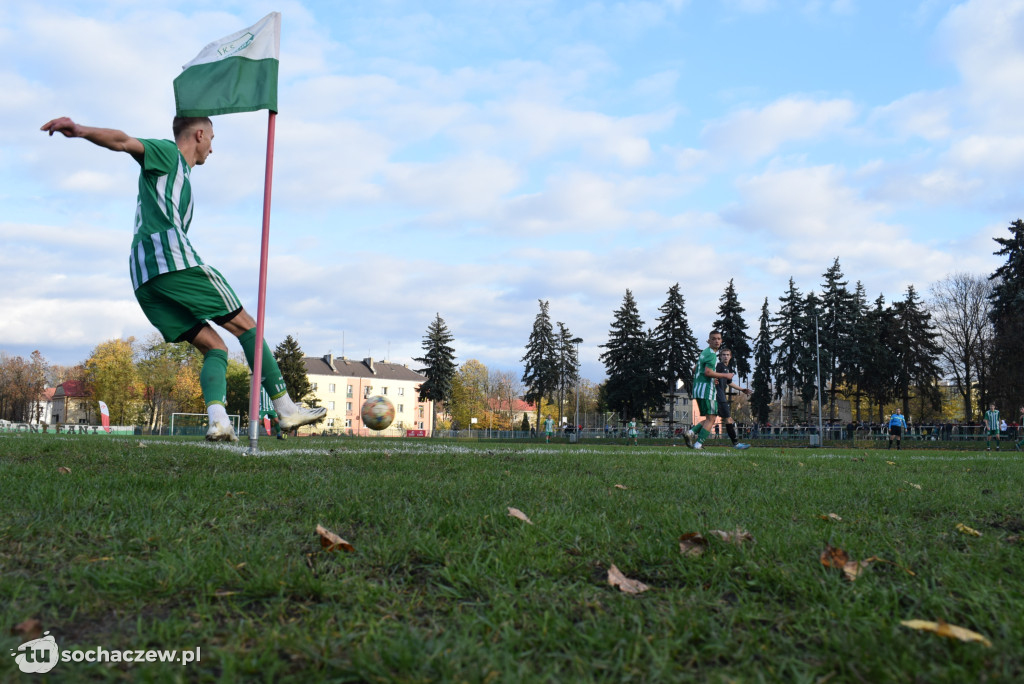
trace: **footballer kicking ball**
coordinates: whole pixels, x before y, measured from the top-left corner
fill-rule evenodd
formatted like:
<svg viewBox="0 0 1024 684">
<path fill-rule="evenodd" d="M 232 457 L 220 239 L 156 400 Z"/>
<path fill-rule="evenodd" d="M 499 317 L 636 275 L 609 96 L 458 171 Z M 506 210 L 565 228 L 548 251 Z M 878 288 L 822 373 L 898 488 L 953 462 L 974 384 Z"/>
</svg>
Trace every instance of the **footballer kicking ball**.
<svg viewBox="0 0 1024 684">
<path fill-rule="evenodd" d="M 364 424 L 367 428 L 374 430 L 383 430 L 391 425 L 395 417 L 395 407 L 386 397 L 380 396 L 371 396 L 363 404 L 361 410 L 361 417 Z"/>
</svg>

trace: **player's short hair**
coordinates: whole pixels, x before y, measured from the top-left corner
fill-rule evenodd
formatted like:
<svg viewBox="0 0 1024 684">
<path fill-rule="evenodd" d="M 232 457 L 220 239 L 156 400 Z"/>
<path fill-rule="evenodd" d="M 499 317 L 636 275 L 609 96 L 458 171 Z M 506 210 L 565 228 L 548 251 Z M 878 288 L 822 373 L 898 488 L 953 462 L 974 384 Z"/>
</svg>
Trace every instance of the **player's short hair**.
<svg viewBox="0 0 1024 684">
<path fill-rule="evenodd" d="M 712 336 L 717 335 L 721 337 L 722 336 L 722 332 L 718 330 L 712 330 L 709 334 L 709 338 Z"/>
<path fill-rule="evenodd" d="M 719 354 L 726 352 L 732 353 L 731 349 L 727 347 L 720 347 L 718 351 Z"/>
<path fill-rule="evenodd" d="M 172 129 L 175 140 L 177 140 L 196 128 L 206 126 L 212 127 L 212 120 L 208 117 L 187 117 L 175 116 L 172 123 Z"/>
</svg>

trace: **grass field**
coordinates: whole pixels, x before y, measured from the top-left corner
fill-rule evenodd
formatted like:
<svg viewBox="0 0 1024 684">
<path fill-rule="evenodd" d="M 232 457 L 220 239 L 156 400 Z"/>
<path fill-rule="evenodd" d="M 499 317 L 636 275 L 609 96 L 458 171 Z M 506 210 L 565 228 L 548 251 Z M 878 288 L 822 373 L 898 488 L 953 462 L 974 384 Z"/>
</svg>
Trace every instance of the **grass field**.
<svg viewBox="0 0 1024 684">
<path fill-rule="evenodd" d="M 963 682 L 1024 680 L 1024 463 L 1020 454 L 756 448 L 743 452 L 714 448 L 701 453 L 665 445 L 607 446 L 347 439 L 261 440 L 259 457 L 189 439 L 0 435 L 0 588 L 7 654 L 23 641 L 7 628 L 35 618 L 64 652 L 104 649 L 202 650 L 198 663 L 58 663 L 48 675 L 22 674 L 13 656 L 0 659 L 0 680 L 308 681 L 608 681 Z M 978 632 L 992 643 L 964 642 L 900 625 L 910 619 L 942 621 Z M 819 560 L 828 543 L 857 560 L 877 557 L 854 582 Z M 611 565 L 650 588 L 635 596 L 608 585 Z M 355 546 L 352 553 L 321 548 L 316 525 L 327 527 Z M 678 537 L 695 531 L 709 539 L 703 556 L 683 556 Z M 748 531 L 754 540 L 729 544 L 711 532 Z M 533 524 L 509 516 L 508 507 L 521 509 Z"/>
</svg>

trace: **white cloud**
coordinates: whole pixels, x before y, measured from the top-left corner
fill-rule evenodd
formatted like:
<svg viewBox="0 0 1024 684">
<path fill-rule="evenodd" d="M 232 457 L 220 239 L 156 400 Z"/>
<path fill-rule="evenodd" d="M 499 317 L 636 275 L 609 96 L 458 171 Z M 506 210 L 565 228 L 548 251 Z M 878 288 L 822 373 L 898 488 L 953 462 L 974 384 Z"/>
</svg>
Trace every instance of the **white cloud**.
<svg viewBox="0 0 1024 684">
<path fill-rule="evenodd" d="M 887 128 L 902 139 L 917 137 L 930 141 L 942 141 L 948 139 L 953 133 L 952 121 L 954 106 L 949 92 L 918 92 L 903 97 L 887 105 L 875 108 L 867 119 L 869 125 Z"/>
<path fill-rule="evenodd" d="M 723 119 L 707 125 L 702 133 L 702 138 L 713 154 L 746 161 L 753 161 L 771 154 L 789 142 L 814 140 L 839 131 L 851 122 L 857 110 L 850 101 L 834 99 L 821 102 L 799 97 L 788 97 L 779 100 L 759 110 L 747 109 L 736 112 Z"/>
<path fill-rule="evenodd" d="M 1019 86 L 1024 80 L 1024 0 L 971 0 L 954 7 L 943 21 L 939 31 L 942 44 L 951 54 L 963 78 L 963 85 L 973 117 L 994 132 L 1020 131 L 1021 127 L 1020 113 L 1024 107 L 1024 90 Z"/>
<path fill-rule="evenodd" d="M 955 164 L 994 175 L 1013 174 L 1019 179 L 1024 167 L 1024 135 L 1014 136 L 997 136 L 971 135 L 955 143 L 950 149 L 949 157 Z"/>
</svg>

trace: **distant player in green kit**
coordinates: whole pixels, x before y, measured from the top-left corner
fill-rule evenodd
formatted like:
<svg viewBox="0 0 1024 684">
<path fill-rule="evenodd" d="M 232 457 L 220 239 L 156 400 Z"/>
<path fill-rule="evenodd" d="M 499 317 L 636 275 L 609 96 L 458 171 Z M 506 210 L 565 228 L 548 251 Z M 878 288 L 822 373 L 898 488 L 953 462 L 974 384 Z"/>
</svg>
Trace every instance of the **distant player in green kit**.
<svg viewBox="0 0 1024 684">
<path fill-rule="evenodd" d="M 995 450 L 999 452 L 1000 428 L 1000 422 L 999 413 L 994 403 L 989 403 L 989 410 L 984 413 L 984 420 L 986 432 L 986 451 L 991 451 L 991 439 L 995 439 L 996 446 Z"/>
<path fill-rule="evenodd" d="M 270 425 L 276 435 L 277 439 L 282 440 L 286 439 L 286 435 L 284 435 L 281 429 L 279 417 L 275 409 L 269 394 L 261 386 L 261 393 L 259 406 L 260 410 L 259 421 L 262 422 L 266 419 L 269 419 Z"/>
<path fill-rule="evenodd" d="M 137 300 L 146 316 L 168 342 L 188 342 L 201 351 L 205 359 L 199 377 L 210 423 L 206 440 L 236 442 L 238 438 L 226 414 L 226 376 L 228 357 L 227 345 L 210 324 L 215 323 L 237 337 L 252 369 L 256 345 L 262 343 L 262 386 L 267 390 L 285 431 L 320 420 L 326 413 L 326 408 L 302 409 L 291 400 L 276 361 L 265 341 L 256 339 L 256 321 L 248 314 L 224 277 L 200 258 L 186 237 L 194 214 L 190 177 L 193 167 L 204 164 L 212 152 L 213 126 L 209 117 L 175 117 L 172 124 L 174 140 L 134 138 L 119 130 L 83 126 L 64 116 L 45 123 L 40 130 L 70 138 L 84 138 L 95 145 L 131 155 L 140 166 L 133 238 L 129 259 L 129 269 Z"/>
<path fill-rule="evenodd" d="M 697 402 L 700 415 L 704 416 L 704 420 L 696 431 L 688 430 L 684 435 L 687 445 L 695 449 L 701 449 L 717 419 L 718 414 L 717 397 L 717 380 L 722 379 L 727 381 L 732 380 L 734 374 L 730 372 L 717 372 L 718 358 L 717 352 L 722 343 L 722 335 L 720 331 L 711 331 L 708 341 L 709 347 L 704 350 L 699 357 L 693 381 L 692 396 Z"/>
<path fill-rule="evenodd" d="M 1020 414 L 1018 421 L 1018 436 L 1022 436 L 1024 433 L 1024 406 L 1021 406 L 1019 410 Z M 1023 446 L 1024 448 L 1024 437 L 1015 443 L 1015 449 L 1020 452 Z"/>
</svg>

